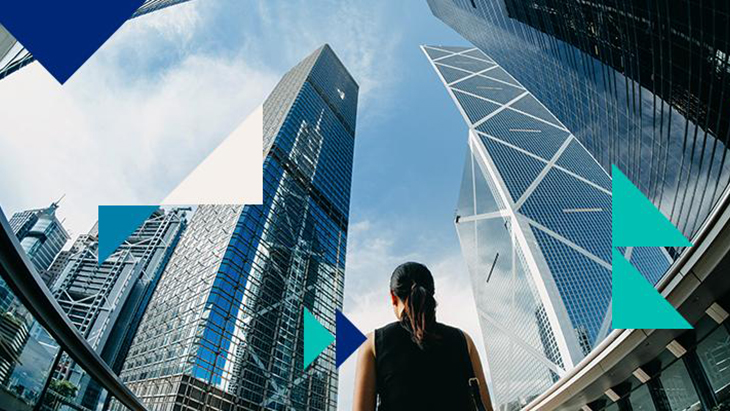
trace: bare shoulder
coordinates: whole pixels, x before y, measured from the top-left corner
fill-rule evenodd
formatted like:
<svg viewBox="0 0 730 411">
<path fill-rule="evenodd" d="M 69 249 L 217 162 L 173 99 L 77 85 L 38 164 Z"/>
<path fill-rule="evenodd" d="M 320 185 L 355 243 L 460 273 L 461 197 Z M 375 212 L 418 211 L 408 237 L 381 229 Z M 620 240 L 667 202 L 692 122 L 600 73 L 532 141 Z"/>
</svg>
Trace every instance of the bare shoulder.
<svg viewBox="0 0 730 411">
<path fill-rule="evenodd" d="M 372 347 L 374 349 L 375 344 L 374 339 L 375 341 L 375 332 L 373 331 L 371 332 L 369 332 L 366 336 L 366 340 L 363 344 L 368 347 Z"/>
<path fill-rule="evenodd" d="M 367 355 L 374 357 L 375 355 L 375 332 L 371 332 L 366 335 L 366 340 L 360 348 L 360 356 Z"/>
<path fill-rule="evenodd" d="M 461 330 L 460 330 L 464 336 L 466 340 L 467 344 L 468 350 L 471 354 L 473 352 L 476 350 L 474 342 L 470 335 L 465 331 Z"/>
</svg>

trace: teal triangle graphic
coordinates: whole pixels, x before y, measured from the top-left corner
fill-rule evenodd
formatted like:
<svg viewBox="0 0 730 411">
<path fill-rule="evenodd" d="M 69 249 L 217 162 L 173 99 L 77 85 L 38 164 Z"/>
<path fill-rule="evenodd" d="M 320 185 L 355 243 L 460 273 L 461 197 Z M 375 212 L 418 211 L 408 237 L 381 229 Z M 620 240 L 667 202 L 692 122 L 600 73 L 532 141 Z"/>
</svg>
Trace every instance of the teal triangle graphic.
<svg viewBox="0 0 730 411">
<path fill-rule="evenodd" d="M 314 316 L 307 308 L 304 308 L 303 318 L 304 334 L 304 370 L 336 339 Z"/>
<path fill-rule="evenodd" d="M 155 211 L 160 207 L 156 206 L 146 206 L 138 205 L 131 206 L 109 205 L 98 207 L 98 237 L 99 241 L 98 252 L 98 263 L 101 264 Z"/>
<path fill-rule="evenodd" d="M 614 164 L 612 170 L 612 205 L 613 237 L 612 242 L 614 247 L 646 246 L 651 247 L 691 246 L 691 243 L 672 224 Z"/>
<path fill-rule="evenodd" d="M 612 263 L 613 269 L 612 292 L 612 328 L 617 329 L 691 329 L 692 327 L 675 309 L 614 247 L 613 249 Z"/>
</svg>

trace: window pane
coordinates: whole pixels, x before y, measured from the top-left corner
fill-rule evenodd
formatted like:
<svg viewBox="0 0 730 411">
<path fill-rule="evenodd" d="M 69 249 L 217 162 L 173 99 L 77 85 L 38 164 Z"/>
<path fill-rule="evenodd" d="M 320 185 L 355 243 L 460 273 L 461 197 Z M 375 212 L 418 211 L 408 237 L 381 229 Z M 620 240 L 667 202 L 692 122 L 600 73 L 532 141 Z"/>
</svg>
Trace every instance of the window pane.
<svg viewBox="0 0 730 411">
<path fill-rule="evenodd" d="M 700 409 L 699 399 L 693 385 L 684 363 L 680 359 L 663 371 L 660 377 L 662 385 L 669 402 L 672 411 L 696 410 Z"/>
<path fill-rule="evenodd" d="M 656 407 L 654 405 L 647 385 L 645 383 L 632 392 L 630 396 L 630 402 L 634 411 L 656 411 Z"/>
<path fill-rule="evenodd" d="M 730 335 L 725 327 L 720 327 L 711 334 L 697 346 L 697 351 L 700 361 L 707 375 L 713 390 L 717 393 L 720 401 L 730 397 Z"/>
<path fill-rule="evenodd" d="M 24 411 L 33 409 L 50 374 L 55 355 L 58 349 L 53 339 L 48 334 L 33 318 L 26 308 L 15 296 L 4 281 L 0 278 L 0 408 Z"/>
</svg>

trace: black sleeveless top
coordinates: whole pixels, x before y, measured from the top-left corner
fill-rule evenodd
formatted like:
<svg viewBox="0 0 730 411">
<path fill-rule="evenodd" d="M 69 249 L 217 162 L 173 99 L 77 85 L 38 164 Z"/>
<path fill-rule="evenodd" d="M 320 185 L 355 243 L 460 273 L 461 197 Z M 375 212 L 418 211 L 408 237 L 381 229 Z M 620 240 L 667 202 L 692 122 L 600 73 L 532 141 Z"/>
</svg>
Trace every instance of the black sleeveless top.
<svg viewBox="0 0 730 411">
<path fill-rule="evenodd" d="M 421 411 L 464 410 L 474 410 L 468 386 L 470 374 L 467 361 L 467 344 L 463 333 L 458 329 L 437 323 L 433 333 L 440 337 L 422 351 L 412 340 L 409 331 L 399 323 L 392 323 L 375 331 L 375 351 L 376 387 L 378 398 L 378 411 L 402 411 L 417 410 Z"/>
</svg>

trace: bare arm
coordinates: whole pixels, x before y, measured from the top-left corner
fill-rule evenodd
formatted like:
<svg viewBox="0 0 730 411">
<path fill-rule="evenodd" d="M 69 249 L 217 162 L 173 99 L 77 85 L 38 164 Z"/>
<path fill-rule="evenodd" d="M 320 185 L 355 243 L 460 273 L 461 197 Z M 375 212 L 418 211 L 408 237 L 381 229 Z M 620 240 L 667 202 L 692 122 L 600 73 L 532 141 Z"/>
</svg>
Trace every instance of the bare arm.
<svg viewBox="0 0 730 411">
<path fill-rule="evenodd" d="M 478 352 L 470 336 L 466 333 L 464 333 L 467 341 L 468 350 L 475 376 L 479 381 L 481 398 L 486 410 L 489 411 L 493 411 L 491 400 L 488 389 L 484 373 Z"/>
<path fill-rule="evenodd" d="M 374 333 L 369 333 L 366 341 L 359 349 L 355 380 L 355 386 L 353 406 L 353 411 L 374 411 L 376 406 L 376 385 L 375 362 Z"/>
</svg>

